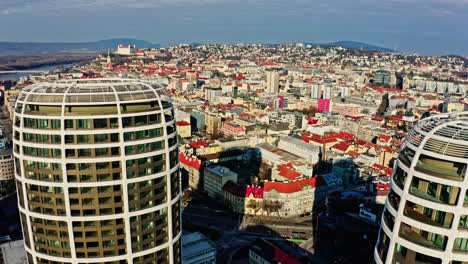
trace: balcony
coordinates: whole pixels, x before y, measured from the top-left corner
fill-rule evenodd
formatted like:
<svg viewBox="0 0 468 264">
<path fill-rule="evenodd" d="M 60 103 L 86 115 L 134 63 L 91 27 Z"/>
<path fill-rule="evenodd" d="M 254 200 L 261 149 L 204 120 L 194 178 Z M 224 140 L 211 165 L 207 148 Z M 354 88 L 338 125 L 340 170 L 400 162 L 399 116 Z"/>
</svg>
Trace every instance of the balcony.
<svg viewBox="0 0 468 264">
<path fill-rule="evenodd" d="M 414 157 L 415 153 L 414 151 L 408 148 L 404 148 L 400 153 L 398 157 L 399 162 L 400 161 L 409 168 Z"/>
<path fill-rule="evenodd" d="M 463 181 L 467 166 L 466 164 L 455 162 L 446 161 L 441 159 L 438 159 L 424 155 L 420 155 L 419 159 L 416 164 L 415 169 L 417 171 L 429 175 L 437 177 L 444 179 L 456 181 Z"/>
<path fill-rule="evenodd" d="M 416 207 L 413 207 L 406 205 L 404 211 L 404 215 L 416 221 L 424 223 L 430 225 L 445 228 L 450 228 L 452 223 L 453 218 L 453 214 L 437 211 L 435 212 L 438 213 L 445 214 L 443 218 L 442 220 L 441 218 L 441 223 L 435 220 L 428 216 L 417 211 Z"/>
<path fill-rule="evenodd" d="M 401 223 L 400 228 L 399 235 L 404 239 L 424 247 L 441 251 L 445 249 L 447 241 L 447 238 L 448 237 L 420 230 L 420 232 L 414 231 L 408 224 Z M 428 237 L 433 238 L 430 240 L 427 238 L 422 236 L 421 233 L 426 233 Z"/>
</svg>

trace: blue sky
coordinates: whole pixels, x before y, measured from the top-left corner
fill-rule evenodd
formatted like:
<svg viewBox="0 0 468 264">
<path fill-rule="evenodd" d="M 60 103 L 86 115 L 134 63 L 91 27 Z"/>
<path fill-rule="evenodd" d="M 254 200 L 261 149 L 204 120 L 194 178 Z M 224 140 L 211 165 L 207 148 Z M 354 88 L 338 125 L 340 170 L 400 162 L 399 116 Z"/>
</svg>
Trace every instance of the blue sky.
<svg viewBox="0 0 468 264">
<path fill-rule="evenodd" d="M 468 55 L 468 0 L 279 0 L 75 0 L 0 0 L 0 41 L 91 41 L 117 37 L 129 37 L 142 39 L 156 43 L 166 44 L 200 42 L 235 43 L 241 42 L 248 43 L 323 42 L 342 40 L 360 41 L 405 51 L 426 54 L 456 54 Z"/>
</svg>

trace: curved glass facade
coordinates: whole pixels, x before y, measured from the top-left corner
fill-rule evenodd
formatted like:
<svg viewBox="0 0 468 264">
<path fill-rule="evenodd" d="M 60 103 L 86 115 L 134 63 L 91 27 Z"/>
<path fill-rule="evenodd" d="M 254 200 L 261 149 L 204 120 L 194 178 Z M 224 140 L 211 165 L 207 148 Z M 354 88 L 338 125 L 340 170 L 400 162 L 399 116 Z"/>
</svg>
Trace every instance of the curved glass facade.
<svg viewBox="0 0 468 264">
<path fill-rule="evenodd" d="M 92 79 L 88 80 L 71 80 L 27 86 L 19 96 L 16 104 L 13 130 L 14 140 L 15 173 L 17 184 L 20 211 L 29 263 L 180 263 L 180 184 L 177 141 L 173 106 L 161 87 L 149 82 L 121 79 Z"/>
<path fill-rule="evenodd" d="M 375 263 L 436 263 L 440 264 L 459 263 L 468 263 L 468 209 L 466 205 L 468 200 L 466 195 L 468 187 L 467 176 L 468 154 L 468 112 L 461 112 L 436 116 L 419 121 L 407 137 L 398 158 L 392 179 L 392 188 L 387 200 L 385 210 L 382 217 L 381 228 L 374 255 Z"/>
</svg>

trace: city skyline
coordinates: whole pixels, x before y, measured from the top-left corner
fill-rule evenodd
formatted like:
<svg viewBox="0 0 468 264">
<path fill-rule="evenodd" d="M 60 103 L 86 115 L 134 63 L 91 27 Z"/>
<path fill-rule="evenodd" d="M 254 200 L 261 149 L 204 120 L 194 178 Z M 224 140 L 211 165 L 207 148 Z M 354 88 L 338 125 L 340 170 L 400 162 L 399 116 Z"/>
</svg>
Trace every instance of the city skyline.
<svg viewBox="0 0 468 264">
<path fill-rule="evenodd" d="M 54 63 L 62 66 L 48 71 L 8 71 L 0 85 L 2 109 L 0 118 L 0 201 L 0 219 L 0 263 L 155 263 L 243 263 L 380 263 L 384 262 L 450 264 L 468 263 L 467 201 L 468 84 L 466 59 L 461 57 L 412 56 L 301 44 L 277 45 L 179 45 L 168 48 L 147 48 L 118 42 L 101 54 L 86 52 L 87 57 L 73 57 L 57 48 L 56 54 L 63 54 L 68 64 L 51 53 L 19 55 L 26 61 L 11 62 L 6 55 L 5 66 L 13 68 Z"/>
<path fill-rule="evenodd" d="M 350 40 L 368 43 L 408 53 L 433 54 L 441 55 L 450 54 L 468 55 L 468 50 L 464 44 L 468 39 L 464 30 L 468 24 L 468 0 L 432 0 L 428 1 L 414 0 L 393 0 L 380 3 L 369 0 L 353 3 L 341 0 L 337 0 L 320 3 L 316 1 L 257 1 L 253 3 L 239 0 L 209 0 L 198 2 L 188 0 L 166 1 L 100 1 L 98 4 L 80 0 L 66 1 L 49 1 L 5 1 L 0 4 L 0 23 L 13 26 L 0 28 L 0 41 L 62 42 L 75 41 L 91 41 L 122 36 L 141 39 L 165 45 L 180 43 L 279 43 L 304 42 L 323 43 L 341 40 Z"/>
</svg>

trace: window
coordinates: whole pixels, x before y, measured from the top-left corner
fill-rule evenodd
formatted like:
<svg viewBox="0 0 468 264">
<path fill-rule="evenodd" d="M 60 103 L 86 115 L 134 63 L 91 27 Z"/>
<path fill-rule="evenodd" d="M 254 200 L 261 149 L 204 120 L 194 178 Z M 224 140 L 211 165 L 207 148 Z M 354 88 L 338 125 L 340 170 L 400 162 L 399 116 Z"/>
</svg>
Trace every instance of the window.
<svg viewBox="0 0 468 264">
<path fill-rule="evenodd" d="M 107 124 L 107 119 L 94 119 L 94 128 L 97 129 L 103 129 L 108 127 Z"/>
<path fill-rule="evenodd" d="M 466 163 L 462 163 L 440 159 L 421 154 L 416 164 L 415 169 L 416 171 L 445 179 L 460 181 L 463 181 L 465 173 L 466 173 L 467 165 Z"/>
<path fill-rule="evenodd" d="M 90 129 L 91 127 L 91 121 L 87 119 L 77 119 L 76 122 L 76 128 L 79 129 Z"/>
<path fill-rule="evenodd" d="M 393 177 L 395 183 L 399 188 L 403 190 L 405 181 L 407 176 L 407 173 L 402 169 L 398 166 L 397 166 L 394 174 Z"/>
<path fill-rule="evenodd" d="M 385 223 L 390 230 L 393 230 L 395 218 L 394 217 L 388 210 L 385 210 L 384 215 L 383 213 L 383 218 Z"/>
<path fill-rule="evenodd" d="M 468 229 L 468 215 L 464 215 L 460 216 L 459 227 L 458 225 L 459 229 Z"/>
<path fill-rule="evenodd" d="M 409 168 L 411 165 L 411 163 L 415 155 L 415 151 L 407 147 L 400 151 L 399 157 L 398 155 L 398 160 L 399 160 Z"/>
<path fill-rule="evenodd" d="M 377 251 L 380 258 L 384 263 L 386 261 L 389 246 L 390 240 L 389 238 L 381 228 L 380 232 L 379 237 L 377 244 Z"/>
<path fill-rule="evenodd" d="M 453 205 L 457 203 L 458 196 L 461 190 L 457 187 L 450 186 L 424 180 L 414 176 L 410 187 L 409 192 L 411 194 L 430 201 L 446 204 Z"/>
<path fill-rule="evenodd" d="M 399 233 L 400 237 L 401 237 L 407 240 L 425 247 L 427 247 L 438 250 L 445 250 L 446 245 L 447 241 L 447 237 L 443 235 L 429 232 L 409 225 L 401 222 Z"/>
<path fill-rule="evenodd" d="M 392 207 L 396 210 L 398 210 L 399 205 L 400 201 L 401 200 L 399 195 L 398 195 L 392 190 L 390 190 L 388 197 L 388 201 Z"/>
<path fill-rule="evenodd" d="M 135 113 L 142 112 L 159 110 L 160 109 L 159 104 L 157 101 L 151 101 L 151 102 L 131 103 L 121 104 L 121 109 L 122 113 Z"/>
<path fill-rule="evenodd" d="M 450 213 L 429 208 L 407 201 L 404 211 L 405 216 L 406 216 L 420 222 L 439 227 L 450 228 L 452 224 L 454 216 L 452 213 Z"/>
</svg>

